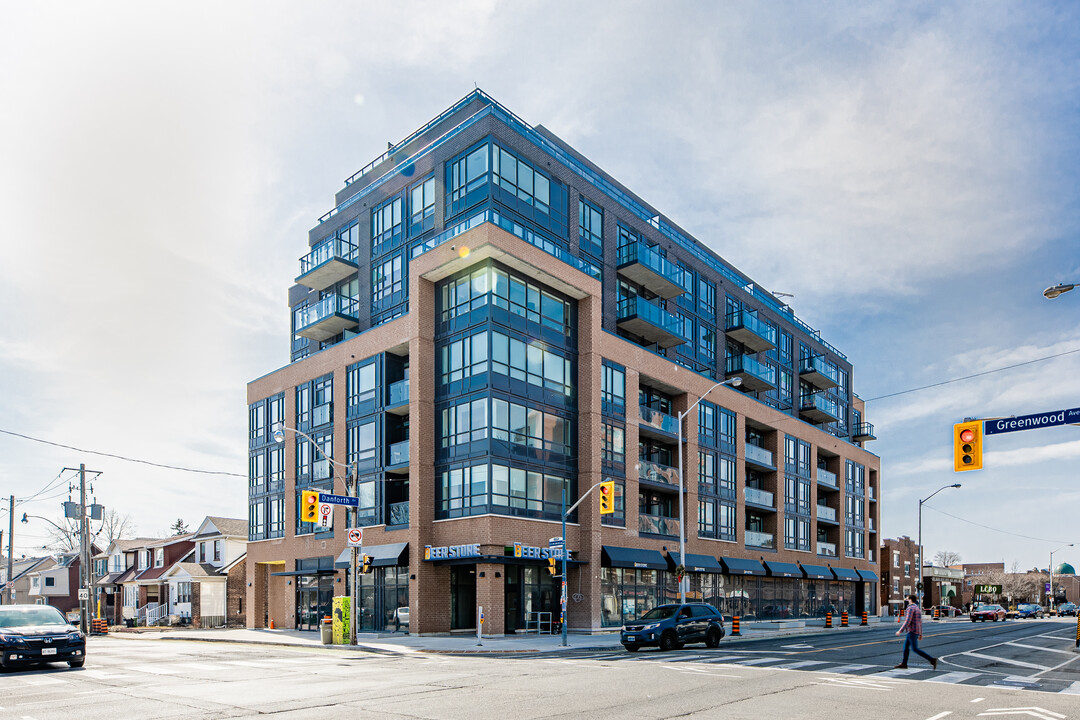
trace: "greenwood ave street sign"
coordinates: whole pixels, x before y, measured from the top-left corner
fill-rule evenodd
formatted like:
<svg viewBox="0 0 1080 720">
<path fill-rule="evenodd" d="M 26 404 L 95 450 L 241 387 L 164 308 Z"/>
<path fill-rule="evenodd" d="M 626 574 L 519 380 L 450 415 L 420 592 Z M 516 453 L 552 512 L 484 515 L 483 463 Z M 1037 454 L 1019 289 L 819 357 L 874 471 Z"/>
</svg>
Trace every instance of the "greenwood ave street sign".
<svg viewBox="0 0 1080 720">
<path fill-rule="evenodd" d="M 1003 433 L 1054 426 L 1080 423 L 1080 408 L 1073 408 L 1029 415 L 984 421 L 984 431 L 986 435 Z"/>
</svg>

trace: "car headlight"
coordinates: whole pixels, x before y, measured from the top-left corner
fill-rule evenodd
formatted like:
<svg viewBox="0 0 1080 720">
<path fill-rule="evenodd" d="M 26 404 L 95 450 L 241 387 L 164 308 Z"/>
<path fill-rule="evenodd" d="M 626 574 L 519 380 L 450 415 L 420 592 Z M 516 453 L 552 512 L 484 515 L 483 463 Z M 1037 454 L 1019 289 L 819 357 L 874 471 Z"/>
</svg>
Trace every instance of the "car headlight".
<svg viewBox="0 0 1080 720">
<path fill-rule="evenodd" d="M 83 641 L 84 637 L 81 632 L 77 631 L 69 634 L 66 638 L 70 641 L 76 642 Z"/>
<path fill-rule="evenodd" d="M 23 644 L 23 639 L 21 636 L 15 635 L 0 634 L 0 642 L 7 644 Z"/>
<path fill-rule="evenodd" d="M 652 630 L 656 629 L 660 627 L 660 623 L 652 623 L 646 625 L 642 627 L 642 631 Z"/>
</svg>

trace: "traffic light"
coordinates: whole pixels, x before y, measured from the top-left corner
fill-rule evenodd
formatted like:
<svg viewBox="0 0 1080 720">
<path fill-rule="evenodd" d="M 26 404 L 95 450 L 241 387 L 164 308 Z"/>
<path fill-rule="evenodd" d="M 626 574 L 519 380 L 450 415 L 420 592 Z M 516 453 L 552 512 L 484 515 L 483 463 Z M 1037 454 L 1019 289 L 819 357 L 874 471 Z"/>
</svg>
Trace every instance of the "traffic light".
<svg viewBox="0 0 1080 720">
<path fill-rule="evenodd" d="M 371 573 L 372 571 L 371 563 L 372 559 L 370 555 L 364 554 L 362 557 L 361 573 L 366 574 Z"/>
<path fill-rule="evenodd" d="M 302 491 L 301 496 L 300 521 L 305 522 L 314 522 L 318 521 L 319 491 Z"/>
<path fill-rule="evenodd" d="M 982 468 L 982 456 L 983 452 L 982 443 L 982 425 L 981 420 L 954 424 L 954 470 L 958 472 Z"/>
<path fill-rule="evenodd" d="M 547 569 L 550 575 L 554 577 L 558 574 L 557 566 L 557 562 L 556 558 L 548 558 L 548 565 Z"/>
<path fill-rule="evenodd" d="M 600 483 L 599 490 L 599 500 L 600 514 L 611 514 L 615 512 L 615 505 L 614 480 Z"/>
</svg>

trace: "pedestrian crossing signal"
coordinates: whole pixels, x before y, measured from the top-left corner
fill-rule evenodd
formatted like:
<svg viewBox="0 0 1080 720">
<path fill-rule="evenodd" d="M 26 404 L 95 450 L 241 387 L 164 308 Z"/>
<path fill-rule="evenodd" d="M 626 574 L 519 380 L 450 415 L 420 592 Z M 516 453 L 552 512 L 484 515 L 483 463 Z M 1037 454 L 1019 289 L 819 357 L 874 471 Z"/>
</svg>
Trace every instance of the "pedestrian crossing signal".
<svg viewBox="0 0 1080 720">
<path fill-rule="evenodd" d="M 554 577 L 558 574 L 557 565 L 557 560 L 554 558 L 548 558 L 548 565 L 547 569 L 550 575 Z"/>
<path fill-rule="evenodd" d="M 301 496 L 300 521 L 305 522 L 317 522 L 319 518 L 318 512 L 319 498 L 319 493 L 316 491 L 302 491 Z"/>
<path fill-rule="evenodd" d="M 371 573 L 372 571 L 371 563 L 372 559 L 370 555 L 364 554 L 362 557 L 361 573 L 366 574 Z"/>
<path fill-rule="evenodd" d="M 615 504 L 614 481 L 600 482 L 599 491 L 599 499 L 600 514 L 613 514 L 615 511 Z"/>
<path fill-rule="evenodd" d="M 954 471 L 958 472 L 982 468 L 982 425 L 981 421 L 954 424 Z"/>
</svg>

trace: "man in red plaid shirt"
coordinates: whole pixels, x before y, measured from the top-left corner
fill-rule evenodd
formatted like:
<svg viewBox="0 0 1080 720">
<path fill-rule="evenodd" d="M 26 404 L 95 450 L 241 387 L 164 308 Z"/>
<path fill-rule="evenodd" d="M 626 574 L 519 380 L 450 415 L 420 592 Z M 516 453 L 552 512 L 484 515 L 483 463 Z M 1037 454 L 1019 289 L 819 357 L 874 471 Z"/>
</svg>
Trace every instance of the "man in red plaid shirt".
<svg viewBox="0 0 1080 720">
<path fill-rule="evenodd" d="M 922 637 L 922 615 L 916 595 L 910 595 L 907 599 L 907 604 L 904 620 L 896 635 L 907 632 L 902 662 L 894 667 L 894 669 L 906 669 L 910 650 L 912 649 L 931 663 L 932 667 L 936 670 L 938 660 L 923 652 L 918 646 L 918 642 Z"/>
</svg>

